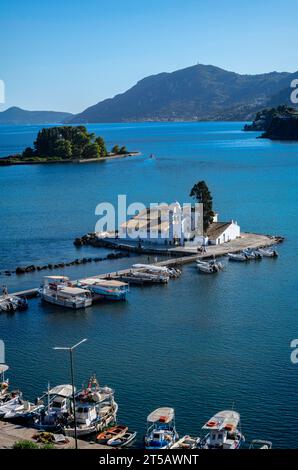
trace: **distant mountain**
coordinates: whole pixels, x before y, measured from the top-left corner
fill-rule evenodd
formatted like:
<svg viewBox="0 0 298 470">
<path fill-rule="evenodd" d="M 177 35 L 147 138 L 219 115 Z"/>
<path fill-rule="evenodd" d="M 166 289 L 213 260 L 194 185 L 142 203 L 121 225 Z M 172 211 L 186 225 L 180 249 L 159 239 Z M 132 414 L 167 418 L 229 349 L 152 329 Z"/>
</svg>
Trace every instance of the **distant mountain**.
<svg viewBox="0 0 298 470">
<path fill-rule="evenodd" d="M 70 118 L 72 115 L 71 113 L 50 111 L 32 111 L 24 110 L 18 107 L 11 107 L 6 110 L 0 113 L 0 124 L 16 125 L 39 124 L 49 124 L 62 123 L 66 119 Z"/>
<path fill-rule="evenodd" d="M 266 107 L 269 102 L 281 92 L 291 95 L 290 83 L 295 74 L 274 72 L 256 75 L 242 75 L 213 66 L 200 64 L 170 73 L 162 73 L 144 78 L 127 91 L 112 98 L 104 100 L 65 121 L 73 123 L 100 122 L 158 121 L 201 120 L 251 120 L 257 111 Z"/>
</svg>

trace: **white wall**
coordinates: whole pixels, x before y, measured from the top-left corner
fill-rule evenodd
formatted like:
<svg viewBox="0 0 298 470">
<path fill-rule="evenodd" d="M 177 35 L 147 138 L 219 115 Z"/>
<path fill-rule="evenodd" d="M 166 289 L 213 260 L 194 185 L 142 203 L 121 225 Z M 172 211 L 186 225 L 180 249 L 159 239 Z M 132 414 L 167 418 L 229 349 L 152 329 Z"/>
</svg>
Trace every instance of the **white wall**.
<svg viewBox="0 0 298 470">
<path fill-rule="evenodd" d="M 240 237 L 240 226 L 237 224 L 233 222 L 227 228 L 221 235 L 220 237 L 219 237 L 215 240 L 210 241 L 212 245 L 213 244 L 221 244 L 229 241 L 234 240 L 238 237 Z"/>
</svg>

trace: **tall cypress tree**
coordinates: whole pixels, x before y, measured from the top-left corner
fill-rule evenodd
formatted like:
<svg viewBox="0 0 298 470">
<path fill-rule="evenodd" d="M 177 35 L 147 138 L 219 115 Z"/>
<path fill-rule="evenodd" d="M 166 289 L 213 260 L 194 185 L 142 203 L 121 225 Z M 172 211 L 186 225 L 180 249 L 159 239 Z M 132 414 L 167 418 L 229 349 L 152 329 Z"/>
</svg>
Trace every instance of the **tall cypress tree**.
<svg viewBox="0 0 298 470">
<path fill-rule="evenodd" d="M 210 224 L 212 223 L 214 214 L 213 209 L 213 199 L 208 187 L 205 181 L 200 181 L 194 185 L 190 193 L 190 197 L 194 198 L 198 202 L 203 204 L 203 226 L 204 232 L 205 234 Z"/>
</svg>

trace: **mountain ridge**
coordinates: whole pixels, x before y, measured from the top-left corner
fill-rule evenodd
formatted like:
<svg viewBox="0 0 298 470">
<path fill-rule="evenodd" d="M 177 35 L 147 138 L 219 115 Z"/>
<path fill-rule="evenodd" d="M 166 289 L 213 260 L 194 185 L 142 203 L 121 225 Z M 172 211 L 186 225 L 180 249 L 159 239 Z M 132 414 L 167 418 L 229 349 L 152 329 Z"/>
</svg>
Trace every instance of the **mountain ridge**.
<svg viewBox="0 0 298 470">
<path fill-rule="evenodd" d="M 1 112 L 0 113 L 0 124 L 9 125 L 16 125 L 39 124 L 61 124 L 64 120 L 73 116 L 71 113 L 64 112 L 48 111 L 28 111 L 16 106 L 12 106 Z"/>
<path fill-rule="evenodd" d="M 231 71 L 227 71 L 217 66 L 199 64 L 171 72 L 163 72 L 143 78 L 125 92 L 99 102 L 87 108 L 82 112 L 65 121 L 70 123 L 109 122 L 154 121 L 205 120 L 244 120 L 252 118 L 256 111 L 263 108 L 288 84 L 289 96 L 291 91 L 290 86 L 291 77 L 295 78 L 295 73 L 275 71 L 257 75 L 241 74 Z"/>
</svg>

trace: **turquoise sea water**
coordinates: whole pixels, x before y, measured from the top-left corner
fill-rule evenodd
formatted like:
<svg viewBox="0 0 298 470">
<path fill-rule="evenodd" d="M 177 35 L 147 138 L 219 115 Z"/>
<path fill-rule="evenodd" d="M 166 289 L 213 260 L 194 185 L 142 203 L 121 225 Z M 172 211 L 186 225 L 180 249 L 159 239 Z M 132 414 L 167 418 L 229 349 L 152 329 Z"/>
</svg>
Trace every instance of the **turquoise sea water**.
<svg viewBox="0 0 298 470">
<path fill-rule="evenodd" d="M 63 353 L 52 351 L 53 346 L 71 344 L 85 336 L 89 341 L 76 353 L 76 373 L 78 387 L 94 371 L 103 383 L 114 387 L 119 405 L 119 421 L 126 423 L 142 437 L 147 414 L 157 406 L 175 406 L 178 432 L 198 434 L 202 424 L 216 411 L 234 406 L 241 414 L 242 430 L 248 441 L 253 438 L 271 439 L 275 447 L 298 447 L 298 442 L 293 429 L 297 427 L 298 405 L 297 400 L 298 368 L 290 362 L 290 341 L 298 336 L 297 254 L 298 208 L 298 144 L 285 143 L 256 139 L 257 133 L 241 133 L 242 123 L 149 123 L 145 124 L 129 124 L 89 125 L 89 129 L 103 136 L 110 146 L 117 143 L 142 152 L 142 157 L 81 165 L 38 165 L 0 168 L 0 271 L 25 264 L 67 261 L 79 257 L 104 255 L 106 251 L 90 248 L 76 249 L 72 243 L 74 237 L 93 230 L 97 219 L 94 213 L 97 203 L 105 201 L 115 203 L 118 194 L 127 194 L 128 202 L 189 201 L 188 194 L 194 182 L 203 178 L 209 184 L 220 219 L 237 220 L 243 230 L 286 236 L 285 244 L 279 246 L 280 258 L 246 265 L 229 263 L 225 272 L 217 276 L 200 276 L 193 265 L 184 266 L 182 277 L 166 286 L 131 289 L 127 303 L 98 304 L 85 311 L 65 311 L 32 299 L 28 312 L 0 316 L 0 338 L 5 340 L 11 380 L 31 399 L 45 390 L 48 380 L 53 384 L 68 382 L 68 362 Z M 13 127 L 0 126 L 0 155 L 16 152 L 31 144 L 38 130 L 37 126 Z M 134 258 L 68 268 L 63 273 L 75 277 L 113 270 L 133 263 Z M 12 290 L 39 285 L 41 273 L 0 278 Z M 154 152 L 156 161 L 147 157 Z"/>
</svg>

